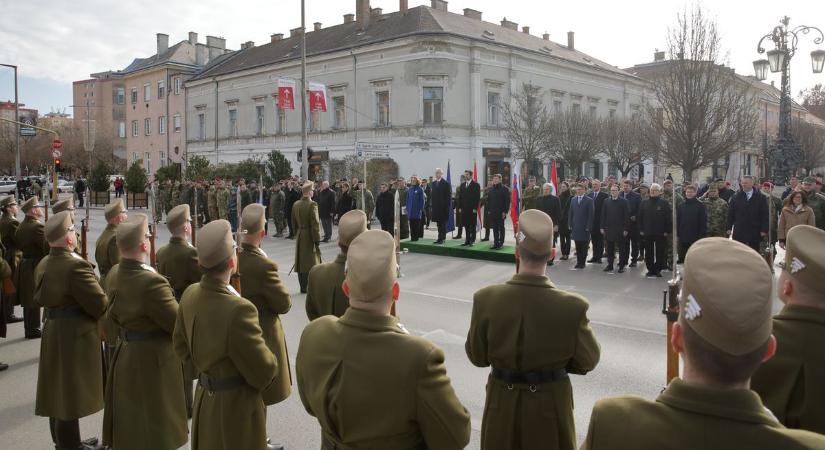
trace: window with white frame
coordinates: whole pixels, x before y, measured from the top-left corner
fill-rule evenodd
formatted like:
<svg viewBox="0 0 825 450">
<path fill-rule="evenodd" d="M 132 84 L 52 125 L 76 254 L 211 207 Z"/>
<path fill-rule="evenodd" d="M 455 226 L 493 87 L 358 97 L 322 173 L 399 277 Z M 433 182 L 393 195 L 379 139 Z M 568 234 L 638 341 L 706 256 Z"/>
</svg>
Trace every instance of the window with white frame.
<svg viewBox="0 0 825 450">
<path fill-rule="evenodd" d="M 610 118 L 614 118 L 616 114 L 616 110 L 614 109 L 610 109 L 609 112 L 609 116 Z"/>
<path fill-rule="evenodd" d="M 137 137 L 139 134 L 139 125 L 137 120 L 133 120 L 132 123 L 132 135 L 133 137 Z"/>
<path fill-rule="evenodd" d="M 118 134 L 119 138 L 126 138 L 126 125 L 125 121 L 120 121 L 118 125 Z"/>
<path fill-rule="evenodd" d="M 150 101 L 151 97 L 151 84 L 149 83 L 145 83 L 144 86 L 144 101 Z"/>
<path fill-rule="evenodd" d="M 558 100 L 554 100 L 553 103 L 553 113 L 556 114 L 560 114 L 562 111 L 563 106 L 562 101 Z"/>
<path fill-rule="evenodd" d="M 119 87 L 114 91 L 116 92 L 115 97 L 115 103 L 118 105 L 124 105 L 125 103 L 125 88 Z"/>
<path fill-rule="evenodd" d="M 575 113 L 580 113 L 581 111 L 581 106 L 579 103 L 576 103 L 572 104 L 572 112 Z"/>
<path fill-rule="evenodd" d="M 205 114 L 203 113 L 199 113 L 198 116 L 198 136 L 197 136 L 199 140 L 204 140 L 205 138 Z"/>
<path fill-rule="evenodd" d="M 262 136 L 265 131 L 265 110 L 264 105 L 256 105 L 256 136 Z"/>
<path fill-rule="evenodd" d="M 180 77 L 175 77 L 174 80 L 174 94 L 176 95 L 180 95 L 182 88 L 182 78 Z"/>
<path fill-rule="evenodd" d="M 591 117 L 595 117 L 597 114 L 597 107 L 592 105 L 589 108 L 589 113 Z"/>
<path fill-rule="evenodd" d="M 163 99 L 165 95 L 166 91 L 165 86 L 165 80 L 159 80 L 157 85 L 158 93 L 157 98 L 159 99 Z"/>
<path fill-rule="evenodd" d="M 346 128 L 345 101 L 345 96 L 337 96 L 332 98 L 333 102 L 333 129 L 341 129 Z"/>
<path fill-rule="evenodd" d="M 423 120 L 425 125 L 440 125 L 443 120 L 443 87 L 423 87 Z"/>
<path fill-rule="evenodd" d="M 230 109 L 228 113 L 229 115 L 229 137 L 238 137 L 237 109 Z"/>
<path fill-rule="evenodd" d="M 138 159 L 138 154 L 137 152 L 133 152 L 132 159 L 132 163 L 133 163 L 137 162 L 139 158 Z"/>
<path fill-rule="evenodd" d="M 166 153 L 164 152 L 160 152 L 159 155 L 160 159 L 159 164 L 160 167 L 165 167 L 166 165 Z"/>
<path fill-rule="evenodd" d="M 147 174 L 151 174 L 152 173 L 151 168 L 151 160 L 150 153 L 145 151 L 144 156 L 144 164 Z"/>
<path fill-rule="evenodd" d="M 158 130 L 159 134 L 163 135 L 166 134 L 166 117 L 161 115 L 158 119 Z"/>
<path fill-rule="evenodd" d="M 138 101 L 138 91 L 136 87 L 132 87 L 134 88 L 131 88 L 131 102 L 132 104 L 136 104 Z"/>
<path fill-rule="evenodd" d="M 390 92 L 386 90 L 376 92 L 377 120 L 377 127 L 389 127 L 391 122 L 390 109 Z"/>
<path fill-rule="evenodd" d="M 173 116 L 173 122 L 174 132 L 178 133 L 181 132 L 182 126 L 181 115 L 178 113 Z"/>
<path fill-rule="evenodd" d="M 144 131 L 146 136 L 147 136 L 151 135 L 151 119 L 147 118 L 145 118 L 144 123 Z"/>
<path fill-rule="evenodd" d="M 500 94 L 497 92 L 488 92 L 488 113 L 487 122 L 488 126 L 497 127 L 500 125 Z"/>
<path fill-rule="evenodd" d="M 286 124 L 286 115 L 285 110 L 278 107 L 278 103 L 276 98 L 275 104 L 276 120 L 276 133 L 280 135 L 281 134 L 286 134 L 287 129 Z"/>
</svg>

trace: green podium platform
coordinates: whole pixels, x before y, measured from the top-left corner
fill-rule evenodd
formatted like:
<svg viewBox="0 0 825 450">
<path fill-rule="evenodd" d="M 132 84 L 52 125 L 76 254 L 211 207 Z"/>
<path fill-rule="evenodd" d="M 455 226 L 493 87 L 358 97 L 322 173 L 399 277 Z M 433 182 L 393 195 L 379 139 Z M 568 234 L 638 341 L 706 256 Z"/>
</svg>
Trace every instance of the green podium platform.
<svg viewBox="0 0 825 450">
<path fill-rule="evenodd" d="M 455 240 L 448 238 L 443 244 L 439 245 L 435 245 L 433 239 L 420 239 L 415 242 L 407 240 L 401 242 L 401 249 L 408 249 L 410 253 L 416 253 L 446 256 L 497 262 L 504 262 L 515 263 L 515 247 L 505 245 L 501 250 L 490 250 L 491 242 L 485 242 L 477 243 L 472 246 L 461 246 L 464 240 Z"/>
</svg>

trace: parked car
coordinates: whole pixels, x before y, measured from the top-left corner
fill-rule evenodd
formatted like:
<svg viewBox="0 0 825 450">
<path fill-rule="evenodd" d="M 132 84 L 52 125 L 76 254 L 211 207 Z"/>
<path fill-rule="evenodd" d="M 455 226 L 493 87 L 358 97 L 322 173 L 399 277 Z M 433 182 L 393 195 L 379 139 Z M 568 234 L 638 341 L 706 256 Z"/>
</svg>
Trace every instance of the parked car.
<svg viewBox="0 0 825 450">
<path fill-rule="evenodd" d="M 7 195 L 11 195 L 15 193 L 17 184 L 16 181 L 0 181 L 0 194 Z"/>
<path fill-rule="evenodd" d="M 59 179 L 57 187 L 59 193 L 74 193 L 74 184 L 71 182 L 63 179 Z M 51 193 L 53 186 L 52 181 L 47 184 L 47 188 Z"/>
</svg>

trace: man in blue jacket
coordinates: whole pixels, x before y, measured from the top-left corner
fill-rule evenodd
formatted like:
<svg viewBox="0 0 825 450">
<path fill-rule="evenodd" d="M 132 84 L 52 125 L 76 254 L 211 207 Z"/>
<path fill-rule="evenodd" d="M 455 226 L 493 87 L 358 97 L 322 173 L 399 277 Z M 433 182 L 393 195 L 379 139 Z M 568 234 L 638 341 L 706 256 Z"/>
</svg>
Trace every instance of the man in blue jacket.
<svg viewBox="0 0 825 450">
<path fill-rule="evenodd" d="M 585 187 L 581 184 L 575 184 L 576 197 L 571 198 L 568 219 L 568 224 L 571 231 L 571 238 L 575 243 L 577 262 L 573 269 L 584 269 L 589 248 L 589 244 L 593 228 L 595 212 L 594 201 L 591 197 L 585 195 Z"/>
</svg>

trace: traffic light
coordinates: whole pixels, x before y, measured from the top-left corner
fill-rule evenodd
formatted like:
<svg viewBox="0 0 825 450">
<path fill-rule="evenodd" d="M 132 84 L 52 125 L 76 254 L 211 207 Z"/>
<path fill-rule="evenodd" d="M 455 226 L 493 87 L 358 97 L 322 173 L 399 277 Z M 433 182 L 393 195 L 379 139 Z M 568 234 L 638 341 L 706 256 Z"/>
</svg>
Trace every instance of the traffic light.
<svg viewBox="0 0 825 450">
<path fill-rule="evenodd" d="M 61 172 L 62 170 L 61 164 L 61 160 L 59 159 L 55 159 L 54 162 L 54 167 L 56 172 Z"/>
</svg>

